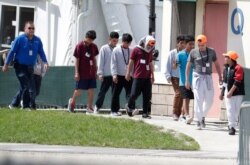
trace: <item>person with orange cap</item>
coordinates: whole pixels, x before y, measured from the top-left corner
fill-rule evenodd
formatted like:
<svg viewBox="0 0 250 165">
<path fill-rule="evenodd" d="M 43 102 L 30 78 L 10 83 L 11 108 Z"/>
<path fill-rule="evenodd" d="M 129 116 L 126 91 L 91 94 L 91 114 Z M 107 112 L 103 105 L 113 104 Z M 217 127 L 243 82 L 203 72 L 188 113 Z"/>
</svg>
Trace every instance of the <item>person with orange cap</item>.
<svg viewBox="0 0 250 165">
<path fill-rule="evenodd" d="M 229 52 L 223 54 L 225 57 L 225 63 L 223 75 L 223 85 L 220 96 L 219 97 L 221 101 L 225 96 L 225 102 L 227 113 L 228 121 L 229 135 L 235 135 L 236 130 L 235 127 L 236 127 L 242 101 L 245 94 L 244 77 L 244 71 L 242 67 L 237 63 L 238 54 L 234 51 L 227 51 Z"/>
<path fill-rule="evenodd" d="M 186 68 L 186 79 L 188 79 L 190 73 L 191 65 L 194 65 L 192 84 L 194 96 L 194 109 L 195 117 L 197 121 L 197 129 L 202 130 L 200 129 L 205 128 L 205 118 L 208 112 L 212 105 L 213 101 L 214 92 L 212 76 L 212 63 L 214 63 L 218 74 L 220 84 L 221 82 L 222 84 L 222 77 L 219 63 L 217 59 L 216 53 L 214 49 L 207 47 L 207 37 L 202 34 L 197 36 L 196 41 L 198 45 L 198 48 L 191 51 L 189 56 L 188 58 L 188 62 Z M 190 89 L 190 82 L 186 81 L 185 85 L 187 89 Z"/>
</svg>

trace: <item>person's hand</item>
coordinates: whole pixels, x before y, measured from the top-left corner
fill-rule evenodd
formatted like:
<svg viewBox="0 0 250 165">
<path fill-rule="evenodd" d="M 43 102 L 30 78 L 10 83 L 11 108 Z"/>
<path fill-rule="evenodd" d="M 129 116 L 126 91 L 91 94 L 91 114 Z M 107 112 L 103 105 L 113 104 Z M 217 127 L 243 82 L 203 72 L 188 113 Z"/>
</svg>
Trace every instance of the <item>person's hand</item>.
<svg viewBox="0 0 250 165">
<path fill-rule="evenodd" d="M 8 65 L 6 64 L 4 64 L 3 68 L 2 66 L 2 71 L 5 72 L 9 71 L 8 70 Z"/>
<path fill-rule="evenodd" d="M 103 76 L 101 75 L 99 75 L 98 78 L 100 81 L 103 81 Z"/>
<path fill-rule="evenodd" d="M 129 73 L 128 72 L 125 76 L 125 79 L 128 81 L 132 80 L 131 79 L 131 77 Z"/>
<path fill-rule="evenodd" d="M 219 77 L 219 84 L 222 85 L 223 83 L 222 77 L 220 75 Z"/>
<path fill-rule="evenodd" d="M 75 76 L 74 77 L 76 81 L 79 81 L 80 80 L 80 76 L 79 73 L 75 73 Z"/>
<path fill-rule="evenodd" d="M 48 63 L 45 63 L 44 66 L 46 73 L 48 71 L 49 67 Z"/>
<path fill-rule="evenodd" d="M 171 77 L 169 77 L 168 79 L 167 77 L 167 82 L 170 83 L 171 83 Z"/>
<path fill-rule="evenodd" d="M 224 99 L 222 98 L 224 98 L 222 94 L 220 94 L 219 99 L 222 100 Z"/>
<path fill-rule="evenodd" d="M 227 98 L 231 98 L 232 96 L 232 92 L 228 92 L 227 94 Z"/>
<path fill-rule="evenodd" d="M 113 77 L 113 81 L 116 85 L 118 83 L 118 79 L 116 75 L 114 75 Z"/>
<path fill-rule="evenodd" d="M 151 77 L 151 84 L 153 84 L 155 80 L 154 77 Z"/>
<path fill-rule="evenodd" d="M 187 81 L 185 84 L 186 89 L 190 90 L 190 83 Z"/>
</svg>

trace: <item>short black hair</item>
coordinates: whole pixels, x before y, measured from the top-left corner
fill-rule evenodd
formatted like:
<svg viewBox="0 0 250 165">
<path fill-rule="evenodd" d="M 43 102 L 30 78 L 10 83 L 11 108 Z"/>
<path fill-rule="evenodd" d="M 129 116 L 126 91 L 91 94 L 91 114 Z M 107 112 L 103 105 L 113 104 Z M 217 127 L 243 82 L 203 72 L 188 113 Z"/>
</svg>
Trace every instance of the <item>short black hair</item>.
<svg viewBox="0 0 250 165">
<path fill-rule="evenodd" d="M 194 37 L 191 35 L 186 35 L 185 37 L 185 41 L 186 43 L 190 42 L 195 41 Z"/>
<path fill-rule="evenodd" d="M 176 39 L 176 42 L 179 43 L 181 41 L 185 41 L 185 35 L 181 34 L 182 35 L 178 35 Z"/>
<path fill-rule="evenodd" d="M 130 43 L 133 39 L 133 37 L 128 33 L 124 33 L 122 36 L 122 42 L 126 42 Z"/>
<path fill-rule="evenodd" d="M 111 38 L 118 39 L 119 37 L 119 33 L 114 31 L 112 31 L 109 36 Z"/>
<path fill-rule="evenodd" d="M 86 33 L 85 38 L 89 38 L 93 40 L 97 39 L 96 38 L 96 32 L 94 30 L 90 30 Z"/>
</svg>

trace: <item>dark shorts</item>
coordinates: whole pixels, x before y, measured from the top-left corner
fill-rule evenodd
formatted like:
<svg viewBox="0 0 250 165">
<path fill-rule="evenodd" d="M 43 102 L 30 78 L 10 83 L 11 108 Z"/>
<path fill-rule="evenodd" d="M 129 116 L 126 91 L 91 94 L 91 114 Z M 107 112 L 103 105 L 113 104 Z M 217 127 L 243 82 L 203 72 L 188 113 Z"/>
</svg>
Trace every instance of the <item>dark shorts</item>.
<svg viewBox="0 0 250 165">
<path fill-rule="evenodd" d="M 191 89 L 189 90 L 185 88 L 187 87 L 183 86 L 180 86 L 181 94 L 183 99 L 194 99 L 194 95 Z"/>
<path fill-rule="evenodd" d="M 75 89 L 88 90 L 89 89 L 96 88 L 96 79 L 82 79 L 78 81 L 76 81 L 76 84 Z"/>
</svg>

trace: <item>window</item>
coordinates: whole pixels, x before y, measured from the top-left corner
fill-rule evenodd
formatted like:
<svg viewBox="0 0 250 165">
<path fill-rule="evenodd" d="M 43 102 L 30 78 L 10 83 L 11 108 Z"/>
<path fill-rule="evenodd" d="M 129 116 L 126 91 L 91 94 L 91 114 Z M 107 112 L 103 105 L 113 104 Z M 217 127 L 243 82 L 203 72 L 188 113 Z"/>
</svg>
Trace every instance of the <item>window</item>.
<svg viewBox="0 0 250 165">
<path fill-rule="evenodd" d="M 22 7 L 18 6 L 14 6 L 2 5 L 1 8 L 1 16 L 0 41 L 1 49 L 11 48 L 10 47 L 11 43 L 19 33 L 21 31 L 23 31 L 24 25 L 26 21 L 34 21 L 34 8 Z"/>
<path fill-rule="evenodd" d="M 195 22 L 196 6 L 196 2 L 194 1 L 189 1 L 180 0 L 176 1 L 173 1 L 172 20 L 174 26 L 172 26 L 177 28 L 172 28 L 172 30 L 171 35 L 172 33 L 171 40 L 171 49 L 175 48 L 176 46 L 176 37 L 180 34 L 196 35 L 195 34 Z"/>
</svg>

